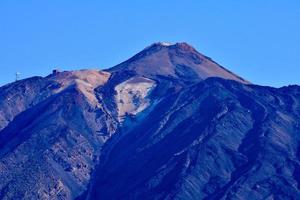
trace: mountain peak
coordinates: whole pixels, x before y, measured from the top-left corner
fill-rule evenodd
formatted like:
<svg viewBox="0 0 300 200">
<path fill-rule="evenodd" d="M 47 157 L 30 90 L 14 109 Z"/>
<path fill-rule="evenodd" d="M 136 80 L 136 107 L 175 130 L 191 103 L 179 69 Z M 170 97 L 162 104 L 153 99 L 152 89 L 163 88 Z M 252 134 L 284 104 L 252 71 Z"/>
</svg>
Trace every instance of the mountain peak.
<svg viewBox="0 0 300 200">
<path fill-rule="evenodd" d="M 165 46 L 166 47 L 174 45 L 173 43 L 167 42 L 158 42 L 154 43 L 150 46 Z"/>
<path fill-rule="evenodd" d="M 193 46 L 185 42 L 169 43 L 171 42 L 156 42 L 152 44 L 144 49 L 144 50 L 148 50 L 152 48 L 167 48 L 176 49 L 176 48 L 184 50 L 191 50 L 189 51 L 193 50 L 196 51 L 194 47 L 191 47 Z"/>
<path fill-rule="evenodd" d="M 154 79 L 158 77 L 165 77 L 174 79 L 181 81 L 195 83 L 210 77 L 218 77 L 238 81 L 244 83 L 250 83 L 226 69 L 208 57 L 200 53 L 193 47 L 187 43 L 183 42 L 174 43 L 174 44 L 166 42 L 157 42 L 149 46 L 126 61 L 118 65 L 107 70 L 108 71 L 114 73 L 121 73 L 125 71 L 128 71 L 134 74 Z"/>
<path fill-rule="evenodd" d="M 174 46 L 177 48 L 179 48 L 185 50 L 192 50 L 196 51 L 194 47 L 191 45 L 185 42 L 178 42 L 180 43 L 176 43 Z"/>
</svg>

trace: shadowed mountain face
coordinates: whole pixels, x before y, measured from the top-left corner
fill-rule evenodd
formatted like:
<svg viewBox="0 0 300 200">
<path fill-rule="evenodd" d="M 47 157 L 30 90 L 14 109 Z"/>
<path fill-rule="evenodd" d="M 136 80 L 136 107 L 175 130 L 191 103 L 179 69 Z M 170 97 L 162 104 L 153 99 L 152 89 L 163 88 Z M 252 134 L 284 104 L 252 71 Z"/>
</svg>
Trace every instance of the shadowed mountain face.
<svg viewBox="0 0 300 200">
<path fill-rule="evenodd" d="M 143 116 L 126 129 L 120 131 L 121 137 L 111 140 L 107 145 L 94 177 L 88 199 L 267 199 L 295 199 L 300 196 L 299 187 L 299 157 L 300 109 L 299 105 L 300 87 L 292 87 L 277 89 L 255 86 L 242 85 L 236 82 L 212 78 L 178 92 L 170 94 L 153 108 L 147 116 Z"/>
<path fill-rule="evenodd" d="M 300 86 L 283 87 L 278 89 L 253 85 L 227 70 L 185 43 L 170 44 L 157 43 L 148 47 L 130 59 L 106 71 L 86 70 L 54 73 L 44 78 L 36 77 L 9 84 L 0 88 L 0 199 L 167 199 L 298 199 L 300 195 L 300 136 Z"/>
</svg>

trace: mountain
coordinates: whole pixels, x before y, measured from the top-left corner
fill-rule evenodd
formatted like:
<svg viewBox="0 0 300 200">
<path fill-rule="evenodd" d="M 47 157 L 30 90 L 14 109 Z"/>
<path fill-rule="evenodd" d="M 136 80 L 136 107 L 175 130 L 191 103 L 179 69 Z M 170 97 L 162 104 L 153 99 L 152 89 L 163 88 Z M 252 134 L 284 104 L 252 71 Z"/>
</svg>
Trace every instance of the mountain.
<svg viewBox="0 0 300 200">
<path fill-rule="evenodd" d="M 101 99 L 94 94 L 94 89 L 106 83 L 110 77 L 109 73 L 92 70 L 83 70 L 85 71 L 64 72 L 43 78 L 32 78 L 7 85 L 1 88 L 1 115 L 3 128 L 0 133 L 0 177 L 1 199 L 73 199 L 85 191 L 90 178 L 90 173 L 98 158 L 102 146 L 107 139 L 109 134 L 113 133 L 116 121 L 110 115 L 104 106 L 99 103 Z"/>
<path fill-rule="evenodd" d="M 186 43 L 155 43 L 121 64 L 103 71 L 89 70 L 54 72 L 46 77 L 34 77 L 6 85 L 0 88 L 0 199 L 296 199 L 300 197 L 300 121 L 300 86 L 276 88 L 255 85 L 236 75 L 200 53 Z"/>
<path fill-rule="evenodd" d="M 119 132 L 120 137 L 114 138 L 107 143 L 98 166 L 94 174 L 88 199 L 250 199 L 297 199 L 300 195 L 299 163 L 300 103 L 300 87 L 288 87 L 279 89 L 250 85 L 244 85 L 237 82 L 213 78 L 204 81 L 180 91 L 170 94 L 153 108 L 148 115 L 134 123 L 126 129 Z"/>
<path fill-rule="evenodd" d="M 238 81 L 242 83 L 249 83 L 249 82 L 231 72 L 218 64 L 208 57 L 203 55 L 197 51 L 191 46 L 186 43 L 180 43 L 172 44 L 159 42 L 161 43 L 155 43 L 146 48 L 145 49 L 128 60 L 108 70 L 110 72 L 118 74 L 123 74 L 126 72 L 155 79 L 159 77 L 165 77 L 170 79 L 174 79 L 178 81 L 196 83 L 210 77 L 218 77 Z"/>
</svg>

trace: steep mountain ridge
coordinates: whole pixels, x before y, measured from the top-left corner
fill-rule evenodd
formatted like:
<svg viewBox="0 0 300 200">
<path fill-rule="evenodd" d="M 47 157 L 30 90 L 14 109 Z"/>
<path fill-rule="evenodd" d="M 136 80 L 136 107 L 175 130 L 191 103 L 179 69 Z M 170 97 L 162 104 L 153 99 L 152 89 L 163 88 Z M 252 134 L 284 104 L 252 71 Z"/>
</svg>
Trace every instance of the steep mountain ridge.
<svg viewBox="0 0 300 200">
<path fill-rule="evenodd" d="M 277 88 L 257 86 L 234 74 L 202 54 L 186 43 L 155 43 L 121 64 L 103 71 L 95 70 L 87 70 L 56 72 L 46 77 L 35 77 L 15 82 L 0 88 L 0 199 L 273 199 L 297 199 L 300 195 L 299 161 L 300 105 L 300 86 Z"/>
<path fill-rule="evenodd" d="M 300 87 L 278 89 L 263 87 L 242 85 L 236 82 L 212 78 L 193 86 L 186 88 L 182 91 L 171 94 L 159 103 L 143 120 L 127 131 L 121 130 L 127 134 L 108 144 L 94 177 L 88 199 L 259 199 L 274 198 L 283 199 L 296 198 L 300 196 L 298 171 L 299 161 L 299 138 L 300 129 L 299 116 Z M 291 103 L 291 99 L 298 99 Z"/>
<path fill-rule="evenodd" d="M 66 88 L 71 86 L 75 86 L 79 88 L 84 92 L 86 96 L 94 100 L 95 99 L 91 93 L 93 89 L 99 86 L 104 84 L 109 78 L 109 73 L 95 70 L 82 70 L 78 71 L 63 72 L 56 74 L 52 74 L 44 78 L 42 77 L 34 77 L 30 78 L 3 86 L 0 91 L 0 130 L 6 126 L 12 119 L 25 110 L 33 106 L 51 96 L 62 91 Z"/>
<path fill-rule="evenodd" d="M 13 199 L 17 198 L 28 199 L 49 199 L 53 198 L 72 199 L 84 192 L 89 181 L 91 171 L 99 156 L 101 147 L 108 138 L 107 135 L 112 134 L 116 122 L 106 113 L 110 113 L 98 102 L 98 98 L 94 92 L 95 88 L 105 84 L 109 77 L 109 73 L 92 70 L 82 70 L 84 71 L 63 72 L 43 78 L 39 78 L 29 79 L 6 86 L 4 92 L 5 96 L 11 95 L 16 86 L 22 88 L 21 92 L 17 93 L 19 97 L 5 103 L 15 104 L 15 107 L 6 106 L 1 107 L 2 113 L 6 113 L 8 108 L 16 113 L 15 116 L 0 133 L 0 177 L 1 199 Z"/>
</svg>

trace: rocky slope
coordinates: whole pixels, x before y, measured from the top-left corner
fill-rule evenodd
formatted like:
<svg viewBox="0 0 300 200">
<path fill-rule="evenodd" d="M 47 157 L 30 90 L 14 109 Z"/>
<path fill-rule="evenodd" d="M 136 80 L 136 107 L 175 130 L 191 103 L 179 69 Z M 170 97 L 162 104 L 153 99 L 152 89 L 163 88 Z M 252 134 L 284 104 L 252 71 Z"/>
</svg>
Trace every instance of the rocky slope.
<svg viewBox="0 0 300 200">
<path fill-rule="evenodd" d="M 300 112 L 300 86 L 291 86 L 278 89 L 253 85 L 198 52 L 186 43 L 169 44 L 165 43 L 155 43 L 123 63 L 104 71 L 86 70 L 54 73 L 46 77 L 35 77 L 9 84 L 0 88 L 0 199 L 296 199 L 300 197 L 300 167 L 299 154 Z"/>
<path fill-rule="evenodd" d="M 119 137 L 113 138 L 105 146 L 101 161 L 93 177 L 93 181 L 87 199 L 296 199 L 300 197 L 299 160 L 300 106 L 300 87 L 290 87 L 279 89 L 241 84 L 236 82 L 212 78 L 180 91 L 170 94 L 156 105 L 147 115 L 143 116 L 125 130 L 120 130 Z"/>
<path fill-rule="evenodd" d="M 0 133 L 0 177 L 1 199 L 73 199 L 84 191 L 90 179 L 90 173 L 98 158 L 102 145 L 114 131 L 116 126 L 116 121 L 100 103 L 98 98 L 94 92 L 95 88 L 105 84 L 109 78 L 109 73 L 89 70 L 73 72 L 65 72 L 49 76 L 45 78 L 33 78 L 8 85 L 2 88 L 1 98 L 7 99 L 1 102 L 1 110 L 3 121 L 2 126 L 5 126 Z"/>
<path fill-rule="evenodd" d="M 186 43 L 178 43 L 174 44 L 162 43 L 154 43 L 139 53 L 128 60 L 108 70 L 110 72 L 117 74 L 124 74 L 124 72 L 131 73 L 149 78 L 157 79 L 159 77 L 166 77 L 170 79 L 174 79 L 181 82 L 196 83 L 209 77 L 220 77 L 226 79 L 235 80 L 244 83 L 248 83 L 247 81 L 231 72 L 218 64 L 208 57 L 203 55 L 197 51 L 191 46 Z"/>
</svg>

